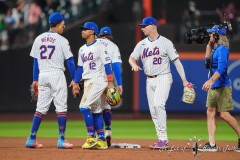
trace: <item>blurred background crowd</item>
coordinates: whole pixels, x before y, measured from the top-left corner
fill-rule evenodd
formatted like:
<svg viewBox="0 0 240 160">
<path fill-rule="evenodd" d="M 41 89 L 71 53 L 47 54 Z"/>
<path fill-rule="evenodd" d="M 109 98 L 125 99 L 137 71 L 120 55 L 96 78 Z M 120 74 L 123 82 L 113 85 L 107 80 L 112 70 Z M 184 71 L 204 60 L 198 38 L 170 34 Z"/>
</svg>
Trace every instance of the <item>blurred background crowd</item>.
<svg viewBox="0 0 240 160">
<path fill-rule="evenodd" d="M 35 37 L 48 29 L 48 16 L 54 11 L 60 11 L 68 20 L 68 25 L 79 19 L 97 12 L 106 9 L 111 5 L 115 5 L 123 2 L 120 0 L 0 0 L 0 43 L 1 45 L 0 50 L 6 50 L 12 48 L 21 47 L 32 43 Z M 181 17 L 180 23 L 176 22 L 175 24 L 177 29 L 176 34 L 176 41 L 180 43 L 184 43 L 184 35 L 191 29 L 199 26 L 211 21 L 211 16 L 217 16 L 220 21 L 226 20 L 231 22 L 234 33 L 231 40 L 236 41 L 240 39 L 240 6 L 237 6 L 236 1 L 232 1 L 222 4 L 219 3 L 207 10 L 202 7 L 199 10 L 197 1 L 190 0 L 181 5 L 186 8 L 181 10 L 181 15 L 176 14 L 175 16 Z M 162 0 L 154 4 L 153 9 L 155 13 L 160 12 L 154 17 L 160 19 L 159 23 L 166 24 L 172 21 L 167 16 L 167 14 L 174 14 L 175 9 L 167 10 L 167 0 Z M 143 17 L 144 7 L 141 0 L 128 1 L 131 6 L 131 11 L 130 20 L 141 20 Z M 113 16 L 108 18 L 114 21 Z M 206 6 L 209 5 L 205 3 Z"/>
<path fill-rule="evenodd" d="M 31 44 L 36 36 L 41 33 L 48 29 L 48 17 L 52 12 L 57 11 L 61 12 L 67 19 L 69 23 L 73 22 L 78 19 L 82 17 L 86 16 L 103 8 L 112 3 L 112 2 L 117 3 L 117 1 L 107 0 L 0 0 L 0 38 L 1 50 L 6 50 L 10 48 L 14 48 L 19 47 L 25 44 Z"/>
</svg>

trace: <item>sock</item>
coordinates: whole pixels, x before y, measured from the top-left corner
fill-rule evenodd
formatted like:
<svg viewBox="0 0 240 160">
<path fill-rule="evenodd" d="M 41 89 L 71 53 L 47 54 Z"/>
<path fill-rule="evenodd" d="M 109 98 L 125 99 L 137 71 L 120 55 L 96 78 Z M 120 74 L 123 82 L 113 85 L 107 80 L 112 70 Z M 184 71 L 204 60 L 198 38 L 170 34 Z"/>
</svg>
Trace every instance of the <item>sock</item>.
<svg viewBox="0 0 240 160">
<path fill-rule="evenodd" d="M 32 123 L 32 127 L 30 137 L 32 139 L 36 139 L 37 132 L 41 123 L 42 119 L 44 116 L 43 114 L 39 112 L 35 112 Z"/>
<path fill-rule="evenodd" d="M 65 140 L 65 136 L 66 124 L 66 112 L 58 112 L 57 115 L 58 120 L 59 132 L 59 137 L 63 140 Z"/>
<path fill-rule="evenodd" d="M 105 109 L 103 112 L 103 117 L 105 125 L 105 130 L 111 130 L 111 126 L 112 114 L 110 109 Z"/>
<path fill-rule="evenodd" d="M 100 113 L 96 114 L 93 114 L 94 126 L 96 131 L 98 135 L 98 138 L 104 141 L 106 140 L 105 137 L 104 133 L 104 129 L 102 128 L 104 128 L 104 124 L 102 116 L 102 114 Z"/>
<path fill-rule="evenodd" d="M 89 136 L 90 136 L 94 137 L 95 133 L 94 126 L 93 116 L 90 110 L 91 109 L 81 108 L 80 107 L 80 111 L 82 112 L 84 118 L 85 124 L 87 128 L 88 137 Z"/>
<path fill-rule="evenodd" d="M 210 143 L 212 142 L 209 143 L 211 147 L 214 147 L 215 145 L 215 143 Z"/>
</svg>

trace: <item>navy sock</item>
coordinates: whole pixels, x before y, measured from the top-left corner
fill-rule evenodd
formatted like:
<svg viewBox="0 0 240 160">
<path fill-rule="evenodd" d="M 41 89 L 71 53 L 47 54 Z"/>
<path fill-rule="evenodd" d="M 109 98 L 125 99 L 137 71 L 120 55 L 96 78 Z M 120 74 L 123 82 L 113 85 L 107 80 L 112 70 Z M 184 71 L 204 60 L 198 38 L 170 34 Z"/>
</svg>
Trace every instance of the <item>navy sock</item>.
<svg viewBox="0 0 240 160">
<path fill-rule="evenodd" d="M 104 131 L 103 127 L 104 129 L 104 124 L 102 116 L 102 114 L 100 113 L 96 114 L 93 114 L 94 126 L 99 138 L 100 139 L 104 141 L 106 140 L 104 135 Z"/>
<path fill-rule="evenodd" d="M 66 112 L 58 112 L 57 115 L 58 121 L 59 133 L 59 137 L 63 140 L 65 140 L 65 136 L 66 124 Z"/>
<path fill-rule="evenodd" d="M 82 113 L 84 118 L 85 124 L 87 128 L 88 137 L 89 136 L 90 136 L 94 137 L 95 133 L 94 126 L 93 116 L 90 110 L 91 109 L 80 108 L 80 110 Z"/>
<path fill-rule="evenodd" d="M 30 137 L 32 139 L 36 139 L 36 135 L 42 120 L 42 118 L 45 116 L 43 114 L 39 112 L 35 112 L 32 123 L 32 127 Z"/>
<path fill-rule="evenodd" d="M 103 112 L 103 117 L 105 125 L 105 130 L 111 130 L 111 126 L 112 114 L 110 109 L 105 109 Z"/>
</svg>

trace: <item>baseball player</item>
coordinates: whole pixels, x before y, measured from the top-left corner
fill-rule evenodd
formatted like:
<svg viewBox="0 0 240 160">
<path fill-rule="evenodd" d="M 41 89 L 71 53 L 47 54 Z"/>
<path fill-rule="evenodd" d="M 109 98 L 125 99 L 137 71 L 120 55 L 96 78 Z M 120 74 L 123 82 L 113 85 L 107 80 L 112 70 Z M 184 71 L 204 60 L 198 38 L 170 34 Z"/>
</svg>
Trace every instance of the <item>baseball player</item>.
<svg viewBox="0 0 240 160">
<path fill-rule="evenodd" d="M 170 89 L 173 81 L 170 69 L 170 61 L 174 61 L 173 62 L 183 82 L 184 87 L 188 84 L 187 78 L 186 80 L 184 69 L 181 62 L 180 62 L 178 54 L 174 46 L 170 40 L 160 35 L 157 30 L 157 22 L 155 18 L 151 17 L 147 17 L 143 19 L 141 24 L 138 25 L 142 27 L 143 34 L 147 37 L 138 43 L 131 54 L 129 60 L 129 62 L 132 68 L 132 71 L 139 71 L 143 69 L 137 65 L 137 60 L 141 59 L 143 66 L 144 72 L 147 76 L 146 85 L 147 97 L 150 111 L 153 122 L 154 123 L 158 139 L 158 141 L 149 147 L 152 148 L 156 148 L 160 149 L 167 148 L 168 142 L 166 120 L 166 114 L 165 105 L 168 98 Z"/>
<path fill-rule="evenodd" d="M 117 45 L 111 41 L 113 39 L 112 34 L 111 28 L 107 26 L 100 28 L 100 32 L 98 40 L 107 48 L 107 51 L 112 63 L 112 66 L 117 84 L 117 89 L 120 94 L 121 96 L 123 91 L 122 85 L 121 66 L 122 61 L 119 49 Z M 105 96 L 103 102 L 104 103 L 105 103 L 103 107 L 103 117 L 105 125 L 105 134 L 108 145 L 109 148 L 111 145 L 111 139 L 112 135 L 111 126 L 112 116 L 111 107 L 106 101 Z"/>
<path fill-rule="evenodd" d="M 106 49 L 99 40 L 95 40 L 98 33 L 98 27 L 96 23 L 92 22 L 87 22 L 79 28 L 82 30 L 82 38 L 86 40 L 86 44 L 82 46 L 79 50 L 78 61 L 78 67 L 76 71 L 75 77 L 70 86 L 73 86 L 73 95 L 75 96 L 79 91 L 79 87 L 77 84 L 82 78 L 84 81 L 84 92 L 79 106 L 84 118 L 87 129 L 88 136 L 86 142 L 82 146 L 82 148 L 87 149 L 95 148 L 100 149 L 106 149 L 108 148 L 104 133 L 104 124 L 102 116 L 102 101 L 104 94 L 103 94 L 107 87 L 109 88 L 113 88 L 113 79 L 111 67 L 110 65 L 111 61 L 109 57 Z M 95 130 L 98 136 L 98 140 L 96 140 L 95 135 Z"/>
<path fill-rule="evenodd" d="M 31 133 L 29 137 L 26 142 L 26 147 L 33 148 L 42 148 L 43 145 L 38 143 L 36 140 L 37 131 L 44 116 L 49 109 L 50 105 L 53 100 L 55 106 L 58 119 L 59 130 L 59 134 L 57 146 L 59 148 L 65 149 L 69 149 L 73 147 L 73 145 L 65 141 L 66 118 L 67 106 L 67 88 L 66 79 L 64 73 L 65 70 L 64 65 L 64 60 L 67 60 L 67 63 L 72 79 L 74 78 L 75 70 L 75 66 L 72 53 L 70 47 L 68 40 L 61 35 L 65 26 L 65 18 L 58 12 L 53 12 L 49 17 L 50 31 L 43 33 L 36 38 L 32 47 L 30 55 L 34 58 L 33 75 L 33 80 L 32 87 L 38 87 L 39 92 L 36 111 L 33 118 L 32 125 Z"/>
</svg>

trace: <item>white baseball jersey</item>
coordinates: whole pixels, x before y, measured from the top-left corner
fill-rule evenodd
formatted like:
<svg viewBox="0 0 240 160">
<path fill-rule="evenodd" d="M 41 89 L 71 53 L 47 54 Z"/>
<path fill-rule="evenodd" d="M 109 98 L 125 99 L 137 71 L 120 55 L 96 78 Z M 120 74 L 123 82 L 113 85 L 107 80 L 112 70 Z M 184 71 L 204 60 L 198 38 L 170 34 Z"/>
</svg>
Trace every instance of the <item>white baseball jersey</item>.
<svg viewBox="0 0 240 160">
<path fill-rule="evenodd" d="M 144 67 L 143 67 L 145 74 L 150 76 L 162 74 L 170 73 L 170 60 L 174 60 L 174 59 L 178 58 L 178 54 L 172 42 L 166 38 L 162 36 L 159 36 L 158 39 L 154 40 L 155 41 L 150 41 L 148 37 L 147 37 L 138 43 L 135 48 L 131 55 L 134 59 L 138 60 L 140 57 L 142 62 Z"/>
<path fill-rule="evenodd" d="M 31 56 L 38 59 L 39 69 L 40 72 L 50 71 L 57 70 L 61 70 L 65 71 L 64 62 L 64 60 L 68 59 L 71 57 L 73 57 L 68 40 L 62 36 L 54 32 L 45 32 L 37 37 L 34 42 L 30 55 Z"/>
<path fill-rule="evenodd" d="M 112 63 L 114 63 L 118 62 L 122 63 L 120 52 L 120 51 L 117 45 L 111 41 L 107 39 L 103 38 L 98 38 L 99 41 L 106 47 L 108 55 L 110 58 Z"/>
<path fill-rule="evenodd" d="M 148 77 L 146 83 L 147 98 L 148 100 L 149 108 L 153 122 L 154 123 L 158 139 L 161 140 L 168 140 L 167 133 L 166 118 L 166 114 L 165 105 L 168 98 L 171 86 L 173 81 L 171 72 L 170 67 L 170 61 L 174 60 L 178 58 L 178 54 L 174 46 L 171 41 L 166 38 L 160 35 L 156 40 L 150 41 L 148 37 L 139 42 L 130 56 L 137 60 L 140 58 L 143 64 L 143 68 L 146 75 L 155 77 Z"/>
<path fill-rule="evenodd" d="M 64 65 L 64 60 L 68 59 L 73 56 L 70 48 L 68 40 L 56 33 L 52 32 L 47 32 L 40 35 L 35 39 L 30 55 L 31 56 L 38 59 L 39 71 L 38 88 L 39 92 L 37 106 L 36 112 L 37 111 L 45 115 L 49 109 L 52 99 L 56 108 L 56 112 L 67 112 L 67 86 L 66 79 L 64 73 L 65 68 Z"/>
<path fill-rule="evenodd" d="M 84 85 L 84 93 L 79 107 L 82 108 L 87 108 L 91 109 L 92 113 L 101 113 L 102 111 L 102 99 L 103 93 L 106 88 L 108 83 L 106 77 L 105 69 L 104 65 L 110 63 L 111 63 L 110 57 L 108 55 L 107 50 L 100 41 L 96 40 L 92 44 L 88 45 L 86 44 L 84 45 L 79 49 L 78 66 L 83 66 L 83 70 L 82 79 L 84 79 L 85 80 Z"/>
<path fill-rule="evenodd" d="M 96 77 L 106 76 L 105 69 L 104 65 L 110 63 L 111 63 L 110 57 L 108 55 L 107 49 L 97 40 L 96 39 L 94 43 L 89 45 L 87 44 L 83 45 L 79 50 L 78 61 L 78 66 L 82 66 L 83 68 L 82 80 L 83 79 L 90 79 Z"/>
</svg>

